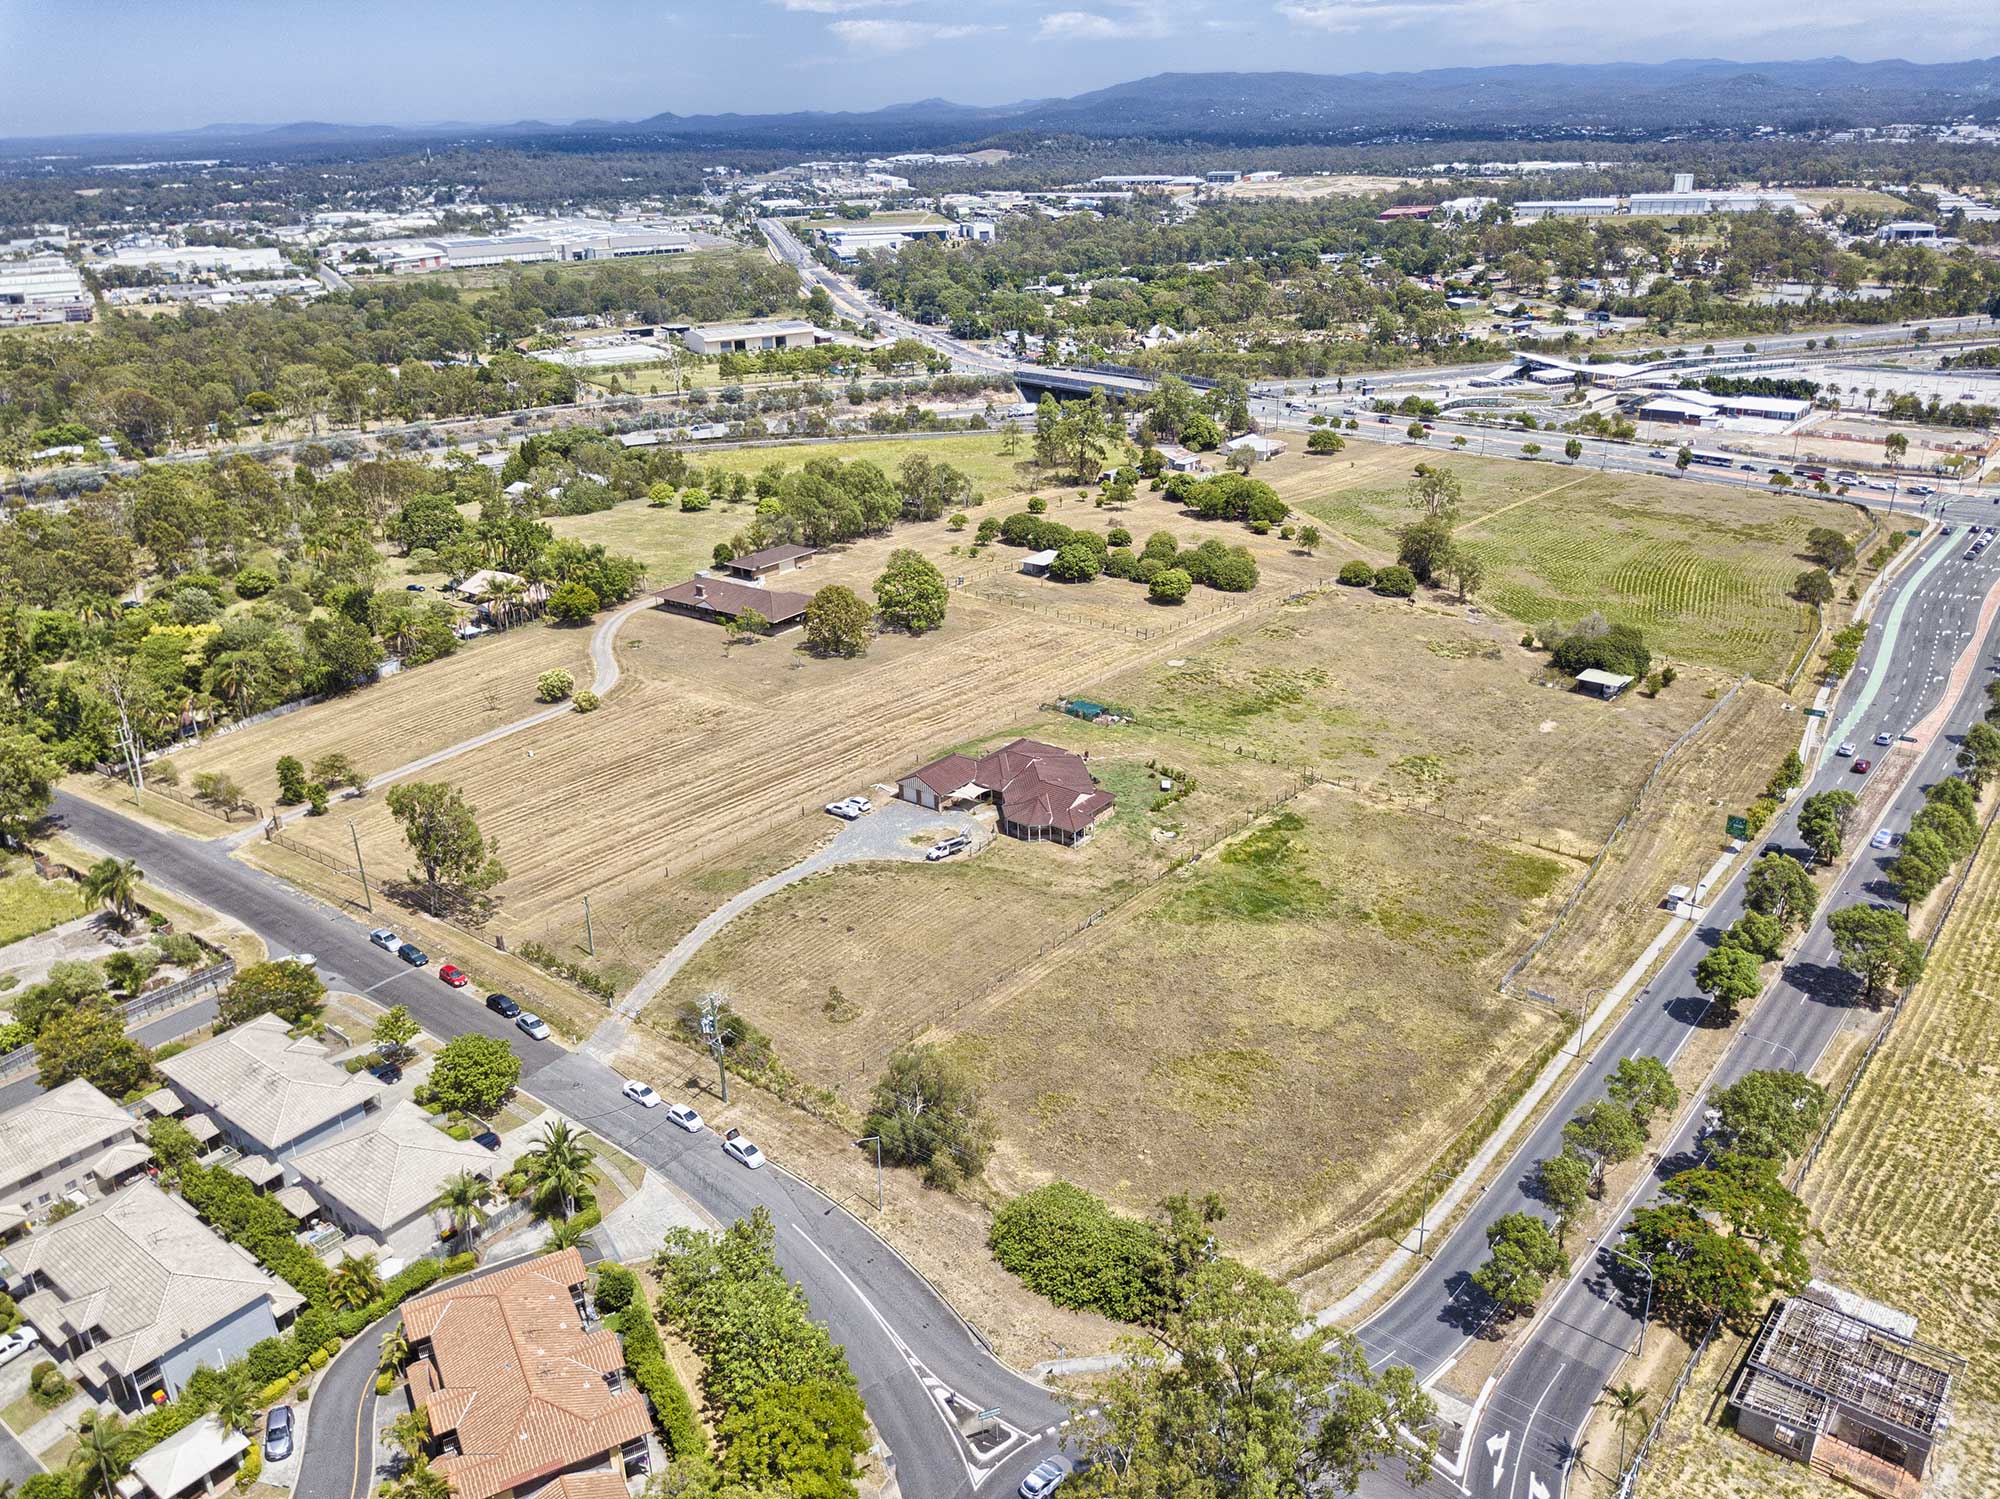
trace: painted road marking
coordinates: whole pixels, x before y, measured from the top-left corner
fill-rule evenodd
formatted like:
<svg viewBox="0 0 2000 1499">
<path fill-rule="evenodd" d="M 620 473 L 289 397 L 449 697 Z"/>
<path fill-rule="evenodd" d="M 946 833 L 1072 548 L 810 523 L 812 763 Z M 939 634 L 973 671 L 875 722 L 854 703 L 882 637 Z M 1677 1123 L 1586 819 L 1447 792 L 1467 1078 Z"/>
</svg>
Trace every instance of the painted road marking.
<svg viewBox="0 0 2000 1499">
<path fill-rule="evenodd" d="M 1487 1452 L 1494 1460 L 1491 1482 L 1496 1488 L 1499 1484 L 1504 1470 L 1506 1452 L 1511 1439 L 1511 1429 L 1496 1436 L 1491 1436 L 1486 1439 Z"/>
<path fill-rule="evenodd" d="M 1531 1473 L 1529 1477 L 1528 1492 L 1528 1499 L 1550 1499 L 1550 1491 L 1536 1474 Z"/>
</svg>

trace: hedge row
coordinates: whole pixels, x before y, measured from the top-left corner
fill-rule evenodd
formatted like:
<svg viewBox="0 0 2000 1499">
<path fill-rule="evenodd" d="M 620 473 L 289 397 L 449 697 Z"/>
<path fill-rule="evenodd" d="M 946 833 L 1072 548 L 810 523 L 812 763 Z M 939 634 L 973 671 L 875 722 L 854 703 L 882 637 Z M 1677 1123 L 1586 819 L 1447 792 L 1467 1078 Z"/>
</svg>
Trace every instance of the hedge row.
<svg viewBox="0 0 2000 1499">
<path fill-rule="evenodd" d="M 621 1337 L 627 1369 L 646 1396 L 670 1458 L 681 1459 L 705 1455 L 706 1443 L 689 1396 L 667 1361 L 650 1306 L 638 1278 L 620 1265 L 608 1264 L 599 1267 L 596 1304 Z"/>
<path fill-rule="evenodd" d="M 222 1235 L 251 1254 L 265 1268 L 292 1286 L 315 1308 L 328 1303 L 328 1273 L 319 1260 L 295 1241 L 299 1222 L 272 1199 L 259 1193 L 245 1178 L 227 1168 L 190 1163 L 182 1168 L 179 1187 L 185 1200 Z"/>
</svg>

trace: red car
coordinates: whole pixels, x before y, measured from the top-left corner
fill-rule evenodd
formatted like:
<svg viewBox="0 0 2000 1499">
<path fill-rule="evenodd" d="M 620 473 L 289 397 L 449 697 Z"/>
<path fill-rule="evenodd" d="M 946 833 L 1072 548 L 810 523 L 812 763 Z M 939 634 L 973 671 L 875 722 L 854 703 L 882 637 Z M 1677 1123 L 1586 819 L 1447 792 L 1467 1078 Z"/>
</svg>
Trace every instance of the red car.
<svg viewBox="0 0 2000 1499">
<path fill-rule="evenodd" d="M 445 964 L 438 971 L 438 975 L 442 981 L 454 988 L 464 987 L 469 983 L 468 976 L 454 965 Z"/>
<path fill-rule="evenodd" d="M 1852 772 L 1858 774 L 1865 774 L 1870 770 L 1872 762 L 1866 759 L 1858 759 L 1853 763 Z"/>
</svg>

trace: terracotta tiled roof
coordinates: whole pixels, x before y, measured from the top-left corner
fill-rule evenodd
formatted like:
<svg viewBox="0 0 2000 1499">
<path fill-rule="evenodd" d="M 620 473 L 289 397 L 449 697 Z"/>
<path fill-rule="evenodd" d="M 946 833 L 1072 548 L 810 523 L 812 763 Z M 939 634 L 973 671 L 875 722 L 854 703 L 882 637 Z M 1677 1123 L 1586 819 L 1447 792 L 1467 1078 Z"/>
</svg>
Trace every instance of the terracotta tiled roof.
<svg viewBox="0 0 2000 1499">
<path fill-rule="evenodd" d="M 651 1428 L 644 1396 L 634 1388 L 615 1392 L 606 1377 L 623 1369 L 622 1351 L 615 1333 L 584 1327 L 574 1297 L 588 1279 L 580 1253 L 570 1248 L 407 1304 L 402 1314 L 411 1341 L 428 1340 L 440 1388 L 417 1396 L 435 1434 L 454 1433 L 458 1450 L 436 1461 L 460 1499 L 485 1499 L 614 1451 Z"/>
<path fill-rule="evenodd" d="M 753 609 L 775 624 L 801 617 L 812 598 L 807 594 L 773 589 L 730 579 L 701 575 L 687 581 L 659 591 L 655 596 L 663 603 L 694 609 L 713 615 L 739 615 L 747 609 Z"/>
<path fill-rule="evenodd" d="M 1114 804 L 1114 796 L 1098 789 L 1084 761 L 1074 753 L 1044 742 L 1024 738 L 1016 740 L 976 760 L 954 754 L 910 774 L 942 797 L 972 784 L 994 796 L 1008 822 L 1033 827 L 1050 827 L 1071 833 L 1080 832 Z"/>
<path fill-rule="evenodd" d="M 628 1499 L 625 1481 L 612 1471 L 564 1474 L 537 1492 L 534 1499 Z"/>
</svg>

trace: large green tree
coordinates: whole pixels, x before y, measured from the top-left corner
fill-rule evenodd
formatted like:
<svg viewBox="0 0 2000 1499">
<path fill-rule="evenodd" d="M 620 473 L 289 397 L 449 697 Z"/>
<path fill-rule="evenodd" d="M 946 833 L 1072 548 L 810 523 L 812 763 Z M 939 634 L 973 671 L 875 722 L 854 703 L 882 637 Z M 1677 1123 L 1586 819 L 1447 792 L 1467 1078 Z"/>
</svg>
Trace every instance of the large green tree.
<svg viewBox="0 0 2000 1499">
<path fill-rule="evenodd" d="M 1471 1274 L 1471 1282 L 1506 1316 L 1517 1316 L 1532 1310 L 1539 1301 L 1550 1278 L 1567 1273 L 1570 1266 L 1557 1237 L 1544 1220 L 1527 1212 L 1513 1212 L 1502 1216 L 1488 1227 L 1489 1258 Z"/>
<path fill-rule="evenodd" d="M 1792 857 L 1781 853 L 1766 853 L 1757 860 L 1746 877 L 1745 902 L 1751 909 L 1776 918 L 1787 931 L 1799 929 L 1809 920 L 1818 903 L 1818 891 L 1805 867 Z"/>
<path fill-rule="evenodd" d="M 1605 1167 L 1636 1157 L 1645 1145 L 1645 1135 L 1628 1108 L 1605 1098 L 1586 1106 L 1564 1128 L 1562 1133 L 1565 1147 L 1582 1155 L 1593 1167 L 1593 1191 L 1601 1191 Z"/>
<path fill-rule="evenodd" d="M 521 1063 L 506 1040 L 469 1031 L 446 1042 L 433 1062 L 429 1083 L 433 1097 L 445 1107 L 484 1116 L 492 1115 L 510 1095 L 521 1077 Z"/>
<path fill-rule="evenodd" d="M 1628 1109 L 1641 1130 L 1647 1129 L 1656 1113 L 1670 1113 L 1679 1105 L 1680 1093 L 1669 1069 L 1659 1058 L 1647 1056 L 1621 1058 L 1606 1084 L 1606 1093 L 1610 1099 Z"/>
<path fill-rule="evenodd" d="M 1860 903 L 1828 914 L 1827 925 L 1843 968 L 1863 980 L 1865 1001 L 1876 1006 L 1890 989 L 1909 987 L 1922 975 L 1925 954 L 1923 944 L 1911 935 L 1904 913 L 1883 907 Z"/>
<path fill-rule="evenodd" d="M 928 1184 L 948 1190 L 981 1173 L 992 1150 L 996 1130 L 984 1108 L 969 1069 L 936 1046 L 926 1043 L 904 1048 L 891 1056 L 886 1071 L 876 1087 L 862 1132 L 880 1137 L 884 1161 L 917 1167 Z"/>
<path fill-rule="evenodd" d="M 1734 945 L 1720 945 L 1703 957 L 1695 969 L 1695 986 L 1711 999 L 1718 1018 L 1726 1021 L 1734 1016 L 1744 1003 L 1756 997 L 1762 990 L 1761 962 L 1755 953 Z"/>
<path fill-rule="evenodd" d="M 1843 790 L 1820 792 L 1809 797 L 1801 804 L 1798 820 L 1800 837 L 1821 863 L 1832 863 L 1840 857 L 1849 824 L 1858 805 L 1856 794 Z"/>
<path fill-rule="evenodd" d="M 39 1080 L 45 1090 L 80 1077 L 116 1100 L 125 1097 L 154 1080 L 149 1049 L 125 1034 L 123 1019 L 115 1009 L 102 999 L 83 1003 L 48 1020 L 35 1038 Z"/>
<path fill-rule="evenodd" d="M 1716 1128 L 1734 1152 L 1779 1160 L 1801 1154 L 1818 1134 L 1829 1102 L 1824 1087 L 1801 1073 L 1775 1069 L 1751 1072 L 1728 1086 L 1710 1092 L 1709 1105 L 1716 1113 Z"/>
<path fill-rule="evenodd" d="M 445 783 L 409 782 L 391 787 L 386 801 L 420 867 L 410 877 L 424 883 L 433 911 L 442 913 L 451 899 L 490 888 L 505 878 L 505 869 L 499 862 L 497 842 L 488 842 L 478 825 L 474 809 L 467 803 L 459 789 Z"/>
<path fill-rule="evenodd" d="M 950 595 L 941 571 L 913 548 L 899 548 L 892 552 L 882 573 L 876 578 L 874 589 L 879 617 L 886 626 L 919 634 L 938 628 L 944 623 Z"/>
<path fill-rule="evenodd" d="M 270 1012 L 295 1025 L 319 1013 L 327 989 L 314 970 L 290 958 L 251 965 L 237 973 L 219 1002 L 218 1026 L 225 1029 Z"/>
<path fill-rule="evenodd" d="M 1357 1340 L 1335 1328 L 1310 1338 L 1296 1336 L 1303 1315 L 1295 1296 L 1258 1273 L 1224 1257 L 1203 1264 L 1190 1275 L 1184 1303 L 1154 1338 L 1126 1342 L 1123 1361 L 1078 1409 L 1072 1429 L 1078 1448 L 1093 1465 L 1075 1481 L 1079 1493 L 1131 1499 L 1304 1499 L 1320 1493 L 1354 1493 L 1365 1474 L 1392 1463 L 1414 1487 L 1428 1477 L 1433 1440 L 1403 1443 L 1398 1431 L 1424 1432 L 1434 1416 L 1434 1403 L 1419 1387 L 1413 1371 L 1392 1362 L 1374 1371 Z"/>
<path fill-rule="evenodd" d="M 19 842 L 47 813 L 62 770 L 40 741 L 26 734 L 0 731 L 0 843 Z"/>
<path fill-rule="evenodd" d="M 857 657 L 867 652 L 873 613 L 864 601 L 845 585 L 833 584 L 817 589 L 805 611 L 804 632 L 808 648 L 821 655 Z"/>
</svg>

